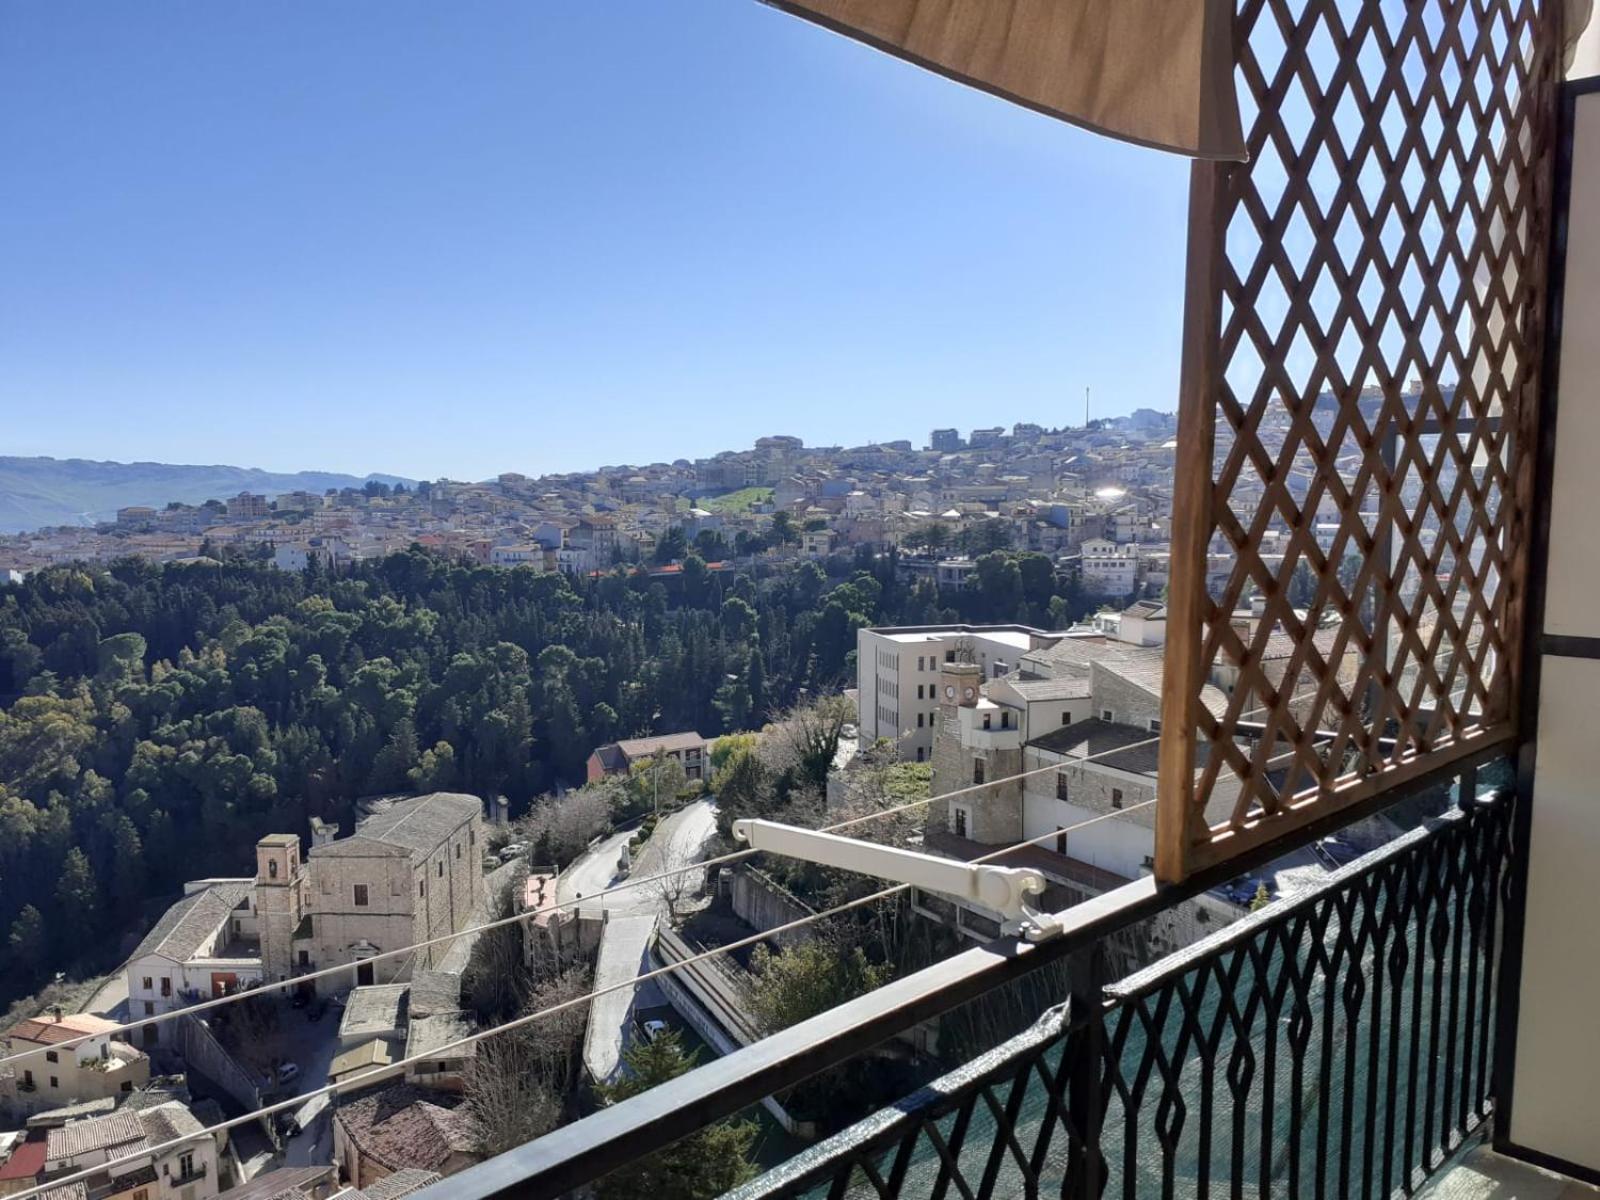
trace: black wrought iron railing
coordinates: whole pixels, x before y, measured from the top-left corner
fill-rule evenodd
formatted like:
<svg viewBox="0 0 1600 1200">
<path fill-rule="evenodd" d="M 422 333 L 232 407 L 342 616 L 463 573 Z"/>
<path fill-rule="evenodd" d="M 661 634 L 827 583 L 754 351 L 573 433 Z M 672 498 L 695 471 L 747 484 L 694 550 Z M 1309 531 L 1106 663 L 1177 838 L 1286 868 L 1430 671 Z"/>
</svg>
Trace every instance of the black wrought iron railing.
<svg viewBox="0 0 1600 1200">
<path fill-rule="evenodd" d="M 1457 805 L 1334 873 L 1132 976 L 1110 982 L 1105 968 L 1108 939 L 1221 881 L 1215 870 L 1172 888 L 1143 879 L 1072 907 L 1062 936 L 1037 945 L 1002 940 L 966 951 L 434 1185 L 439 1200 L 562 1196 L 693 1131 L 856 1056 L 893 1035 L 1065 962 L 1069 995 L 1030 1029 L 893 1106 L 798 1155 L 734 1193 L 741 1200 L 784 1197 L 1217 1196 L 1408 1196 L 1478 1129 L 1492 1110 L 1491 1071 L 1499 934 L 1509 884 L 1512 792 L 1478 793 L 1476 765 L 1488 752 L 1440 777 L 1415 781 L 1406 791 L 1452 794 Z M 1285 850 L 1281 844 L 1244 855 L 1229 870 L 1251 870 Z M 1302 844 L 1363 814 L 1347 813 L 1296 835 Z M 1362 811 L 1394 804 L 1398 791 Z"/>
<path fill-rule="evenodd" d="M 1341 1197 L 1411 1195 L 1489 1116 L 1496 932 L 1509 849 L 1509 799 L 1497 795 L 1446 815 L 1335 873 L 1322 888 L 1267 908 L 1143 972 L 1103 988 L 1095 978 L 1099 955 L 1088 954 L 1072 999 L 1029 1031 L 903 1102 L 839 1134 L 735 1193 L 739 1200 L 812 1197 L 1285 1195 Z"/>
</svg>

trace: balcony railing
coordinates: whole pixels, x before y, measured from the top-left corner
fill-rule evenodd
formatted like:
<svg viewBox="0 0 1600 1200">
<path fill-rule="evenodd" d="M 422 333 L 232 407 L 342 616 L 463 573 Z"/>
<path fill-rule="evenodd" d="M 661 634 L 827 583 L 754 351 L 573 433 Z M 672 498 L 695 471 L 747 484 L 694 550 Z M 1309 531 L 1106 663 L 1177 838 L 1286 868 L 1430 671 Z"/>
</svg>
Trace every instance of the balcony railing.
<svg viewBox="0 0 1600 1200">
<path fill-rule="evenodd" d="M 1478 793 L 1476 765 L 1488 752 L 1444 775 L 1419 779 L 1357 810 L 1310 825 L 1290 840 L 1241 855 L 1229 872 L 1246 871 L 1406 794 L 1451 788 L 1456 806 L 1290 898 L 1285 898 L 1138 973 L 1111 983 L 1105 974 L 1109 941 L 1221 881 L 1215 869 L 1168 888 L 1145 878 L 1072 907 L 1062 936 L 1035 946 L 1006 939 L 963 952 L 453 1177 L 436 1193 L 451 1199 L 559 1196 L 986 993 L 1066 960 L 1070 994 L 1032 1028 L 896 1105 L 832 1137 L 742 1188 L 740 1200 L 792 1197 L 1267 1195 L 1410 1195 L 1481 1126 L 1492 1110 L 1491 1067 L 1502 899 L 1510 885 L 1511 792 Z"/>
</svg>

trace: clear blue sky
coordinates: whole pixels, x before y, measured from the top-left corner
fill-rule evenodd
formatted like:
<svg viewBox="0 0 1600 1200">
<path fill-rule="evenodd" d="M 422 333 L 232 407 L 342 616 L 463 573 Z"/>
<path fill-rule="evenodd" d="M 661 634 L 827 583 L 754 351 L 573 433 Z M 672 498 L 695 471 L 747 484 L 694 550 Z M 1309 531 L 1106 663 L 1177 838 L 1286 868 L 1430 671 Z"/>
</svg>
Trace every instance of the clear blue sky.
<svg viewBox="0 0 1600 1200">
<path fill-rule="evenodd" d="M 821 444 L 925 437 L 932 426 L 1078 422 L 1089 385 L 1097 415 L 1175 405 L 1187 164 L 1177 158 L 1100 139 L 902 64 L 750 0 L 137 0 L 6 0 L 0 17 L 0 452 L 474 478 L 700 456 L 781 431 Z"/>
</svg>

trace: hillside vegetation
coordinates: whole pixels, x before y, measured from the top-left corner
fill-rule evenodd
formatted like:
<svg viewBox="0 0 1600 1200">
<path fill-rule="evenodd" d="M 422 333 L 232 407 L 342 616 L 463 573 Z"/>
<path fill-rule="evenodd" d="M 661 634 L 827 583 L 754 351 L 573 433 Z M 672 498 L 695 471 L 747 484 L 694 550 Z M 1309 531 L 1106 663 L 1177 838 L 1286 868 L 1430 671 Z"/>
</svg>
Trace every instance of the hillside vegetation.
<svg viewBox="0 0 1600 1200">
<path fill-rule="evenodd" d="M 707 735 L 753 728 L 805 695 L 830 695 L 854 680 L 856 629 L 872 624 L 1005 619 L 1061 624 L 1071 608 L 1042 555 L 986 555 L 966 587 L 946 592 L 898 581 L 894 558 L 840 556 L 756 576 L 716 574 L 692 554 L 669 585 L 621 568 L 597 580 L 461 565 L 414 548 L 341 574 L 289 573 L 234 559 L 206 568 L 123 559 L 107 568 L 54 567 L 0 589 L 0 1006 L 141 924 L 140 912 L 191 878 L 251 873 L 254 841 L 269 832 L 304 833 L 312 816 L 351 826 L 357 798 L 376 793 L 444 789 L 510 797 L 515 813 L 559 784 L 579 784 L 591 748 L 622 736 L 692 729 Z M 763 805 L 766 781 L 750 779 L 748 804 Z"/>
<path fill-rule="evenodd" d="M 309 471 L 282 473 L 224 465 L 182 465 L 147 462 L 132 463 L 39 457 L 0 456 L 0 532 L 21 532 L 55 525 L 91 523 L 113 519 L 118 508 L 139 505 L 159 508 L 172 501 L 197 505 L 208 499 L 225 499 L 242 491 L 273 495 L 299 489 L 320 494 L 330 488 L 360 487 L 370 479 L 386 483 L 413 482 L 398 476 L 377 474 L 360 477 L 340 473 Z"/>
</svg>

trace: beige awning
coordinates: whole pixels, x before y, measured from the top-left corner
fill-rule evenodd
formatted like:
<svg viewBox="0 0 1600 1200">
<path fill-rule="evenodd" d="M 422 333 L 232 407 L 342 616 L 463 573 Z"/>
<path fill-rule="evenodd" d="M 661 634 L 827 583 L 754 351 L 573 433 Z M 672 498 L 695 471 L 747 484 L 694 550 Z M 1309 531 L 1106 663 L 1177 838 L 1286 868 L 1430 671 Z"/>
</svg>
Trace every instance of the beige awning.
<svg viewBox="0 0 1600 1200">
<path fill-rule="evenodd" d="M 1202 158 L 1243 160 L 1246 156 L 1233 80 L 1232 0 L 764 0 L 770 4 L 946 76 L 1055 117 L 1119 139 Z"/>
</svg>

